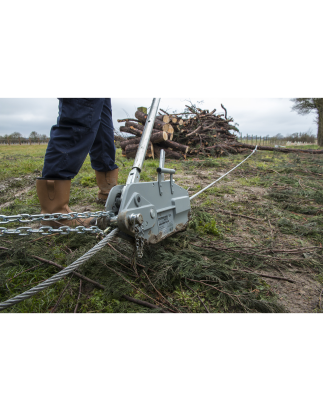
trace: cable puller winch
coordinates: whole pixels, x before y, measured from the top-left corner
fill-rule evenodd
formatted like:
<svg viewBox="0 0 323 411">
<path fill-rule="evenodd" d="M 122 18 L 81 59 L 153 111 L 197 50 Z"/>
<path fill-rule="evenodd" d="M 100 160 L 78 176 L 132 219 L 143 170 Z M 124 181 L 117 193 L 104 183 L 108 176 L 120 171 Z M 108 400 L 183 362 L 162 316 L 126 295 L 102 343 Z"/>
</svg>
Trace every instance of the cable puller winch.
<svg viewBox="0 0 323 411">
<path fill-rule="evenodd" d="M 140 176 L 157 113 L 160 100 L 155 98 L 152 103 L 139 145 L 133 165 L 125 185 L 117 185 L 111 189 L 105 207 L 107 214 L 107 224 L 111 226 L 118 226 L 120 236 L 126 239 L 130 236 L 135 238 L 138 256 L 142 256 L 142 248 L 144 243 L 155 244 L 176 232 L 184 230 L 188 222 L 190 211 L 190 198 L 187 190 L 177 185 L 174 180 L 175 169 L 165 168 L 165 153 L 162 149 L 160 153 L 159 166 L 157 170 L 157 181 L 151 182 L 140 182 Z M 169 175 L 169 180 L 165 180 L 165 175 Z"/>
</svg>

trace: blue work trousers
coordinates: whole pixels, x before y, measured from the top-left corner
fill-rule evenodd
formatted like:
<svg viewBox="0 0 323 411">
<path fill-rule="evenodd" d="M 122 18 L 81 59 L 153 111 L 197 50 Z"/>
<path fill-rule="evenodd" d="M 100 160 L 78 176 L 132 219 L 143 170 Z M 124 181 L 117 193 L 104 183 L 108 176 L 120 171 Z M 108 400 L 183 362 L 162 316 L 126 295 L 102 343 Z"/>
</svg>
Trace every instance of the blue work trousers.
<svg viewBox="0 0 323 411">
<path fill-rule="evenodd" d="M 59 98 L 59 115 L 57 119 L 57 124 L 51 128 L 50 139 L 46 152 L 42 176 L 43 179 L 71 179 L 76 176 L 86 158 L 87 154 L 90 154 L 91 165 L 94 170 L 106 172 L 118 168 L 115 162 L 114 132 L 112 119 L 111 98 Z"/>
</svg>

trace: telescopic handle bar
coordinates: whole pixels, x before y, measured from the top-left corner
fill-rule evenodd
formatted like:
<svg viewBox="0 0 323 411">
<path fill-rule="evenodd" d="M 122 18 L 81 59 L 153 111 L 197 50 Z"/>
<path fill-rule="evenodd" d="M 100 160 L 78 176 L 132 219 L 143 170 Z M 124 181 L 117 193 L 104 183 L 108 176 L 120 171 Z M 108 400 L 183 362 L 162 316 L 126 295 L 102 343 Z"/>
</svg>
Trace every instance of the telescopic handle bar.
<svg viewBox="0 0 323 411">
<path fill-rule="evenodd" d="M 137 182 L 139 182 L 140 174 L 146 154 L 148 145 L 150 140 L 150 138 L 153 128 L 159 105 L 161 98 L 154 98 L 152 103 L 146 123 L 141 138 L 132 169 L 129 174 L 126 185 Z"/>
</svg>

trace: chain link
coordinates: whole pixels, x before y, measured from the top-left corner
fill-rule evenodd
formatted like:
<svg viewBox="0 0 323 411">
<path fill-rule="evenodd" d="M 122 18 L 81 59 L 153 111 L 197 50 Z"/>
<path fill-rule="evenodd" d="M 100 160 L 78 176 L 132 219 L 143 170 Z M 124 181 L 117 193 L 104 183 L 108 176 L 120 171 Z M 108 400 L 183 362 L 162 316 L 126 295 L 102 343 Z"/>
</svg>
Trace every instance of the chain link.
<svg viewBox="0 0 323 411">
<path fill-rule="evenodd" d="M 144 240 L 143 229 L 143 225 L 141 224 L 136 224 L 134 227 L 135 235 L 135 239 L 137 254 L 138 258 L 142 258 L 143 256 Z"/>
<path fill-rule="evenodd" d="M 21 214 L 9 216 L 0 215 L 0 224 L 6 224 L 15 222 L 30 223 L 40 221 L 54 221 L 65 220 L 84 219 L 92 217 L 97 218 L 109 216 L 109 212 L 101 211 L 92 212 L 74 212 L 68 213 L 36 214 L 32 215 L 28 214 Z M 62 226 L 58 228 L 54 228 L 49 226 L 42 226 L 41 228 L 19 227 L 11 229 L 7 229 L 6 227 L 0 227 L 0 236 L 12 235 L 27 236 L 36 233 L 47 235 L 57 233 L 62 235 L 66 235 L 72 232 L 75 232 L 79 234 L 90 233 L 96 234 L 101 232 L 103 235 L 103 230 L 99 229 L 97 226 L 87 227 L 81 225 L 76 227 Z"/>
<path fill-rule="evenodd" d="M 53 228 L 49 226 L 43 226 L 39 229 L 35 229 L 28 227 L 21 227 L 10 229 L 4 227 L 0 227 L 0 236 L 12 235 L 27 236 L 36 233 L 47 235 L 57 233 L 62 235 L 66 235 L 72 232 L 79 234 L 90 233 L 95 234 L 99 233 L 104 234 L 103 230 L 101 230 L 96 226 L 87 227 L 81 226 L 74 227 L 64 226 L 57 228 Z"/>
<path fill-rule="evenodd" d="M 52 221 L 67 220 L 71 220 L 79 218 L 84 219 L 92 217 L 98 218 L 103 217 L 107 217 L 110 213 L 105 211 L 100 211 L 92 212 L 83 212 L 82 213 L 74 212 L 63 214 L 65 213 L 41 214 L 36 214 L 32 215 L 28 214 L 21 214 L 10 216 L 0 215 L 0 224 L 6 224 L 14 222 L 29 223 L 37 221 Z"/>
</svg>

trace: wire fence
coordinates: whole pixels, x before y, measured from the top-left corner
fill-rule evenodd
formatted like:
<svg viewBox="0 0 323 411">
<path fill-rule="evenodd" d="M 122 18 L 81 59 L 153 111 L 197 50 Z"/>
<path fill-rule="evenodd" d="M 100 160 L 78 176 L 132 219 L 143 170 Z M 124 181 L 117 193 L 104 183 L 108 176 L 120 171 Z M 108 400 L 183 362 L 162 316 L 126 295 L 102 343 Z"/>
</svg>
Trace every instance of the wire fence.
<svg viewBox="0 0 323 411">
<path fill-rule="evenodd" d="M 266 137 L 255 135 L 248 135 L 248 134 L 245 136 L 241 136 L 243 135 L 238 136 L 238 141 L 242 143 L 261 146 L 274 146 L 279 145 L 277 146 L 296 145 L 306 144 L 308 145 L 313 144 L 317 144 L 317 139 L 311 138 L 310 141 L 299 141 L 295 141 L 295 138 L 282 137 L 278 137 L 274 136 L 275 137 L 264 136 Z"/>
</svg>

